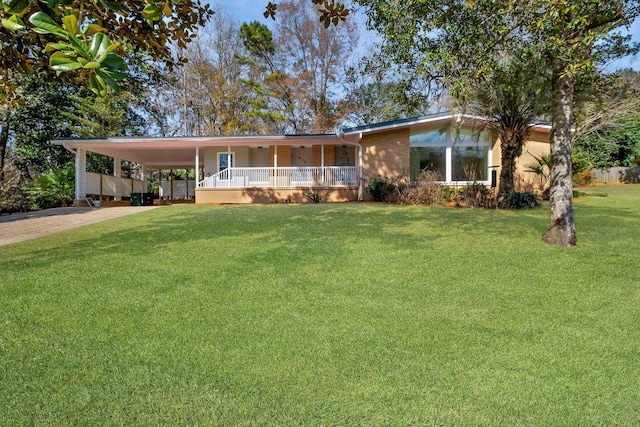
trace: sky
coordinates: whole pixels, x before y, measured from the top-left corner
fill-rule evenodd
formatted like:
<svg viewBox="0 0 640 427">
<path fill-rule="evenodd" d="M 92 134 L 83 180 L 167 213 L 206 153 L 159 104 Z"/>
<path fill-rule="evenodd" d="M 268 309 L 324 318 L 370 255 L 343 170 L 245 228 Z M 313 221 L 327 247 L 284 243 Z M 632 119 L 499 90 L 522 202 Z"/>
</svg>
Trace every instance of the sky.
<svg viewBox="0 0 640 427">
<path fill-rule="evenodd" d="M 241 22 L 248 22 L 256 20 L 272 28 L 273 20 L 264 18 L 263 13 L 269 0 L 217 0 L 211 2 L 212 6 L 218 4 L 231 13 Z M 625 57 L 618 59 L 606 67 L 609 71 L 622 68 L 632 68 L 640 71 L 640 54 L 633 57 Z M 630 28 L 630 33 L 632 34 L 635 41 L 640 43 L 640 19 L 637 19 Z M 361 29 L 364 34 L 365 28 L 364 22 L 366 18 L 361 15 L 356 15 Z M 361 37 L 361 41 L 365 41 L 366 37 Z"/>
</svg>

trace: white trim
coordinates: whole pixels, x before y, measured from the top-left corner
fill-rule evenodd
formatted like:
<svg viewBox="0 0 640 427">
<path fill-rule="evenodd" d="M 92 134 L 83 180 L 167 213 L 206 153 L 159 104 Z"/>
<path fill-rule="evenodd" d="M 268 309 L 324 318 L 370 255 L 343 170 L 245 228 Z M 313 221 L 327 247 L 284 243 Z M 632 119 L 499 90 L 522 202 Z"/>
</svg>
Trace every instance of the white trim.
<svg viewBox="0 0 640 427">
<path fill-rule="evenodd" d="M 452 166 L 452 151 L 453 147 L 451 145 L 447 145 L 445 151 L 445 178 L 446 182 L 453 182 L 452 177 L 453 173 Z"/>
<path fill-rule="evenodd" d="M 113 160 L 114 175 L 117 179 L 118 183 L 116 187 L 116 193 L 113 200 L 120 201 L 122 200 L 122 191 L 121 187 L 120 180 L 122 173 L 122 160 L 118 158 L 114 157 Z"/>
<path fill-rule="evenodd" d="M 76 186 L 75 193 L 75 199 L 79 201 L 86 199 L 86 151 L 82 149 L 77 149 L 75 155 L 75 170 L 76 174 L 75 181 Z"/>
<path fill-rule="evenodd" d="M 200 164 L 199 159 L 199 147 L 196 147 L 195 152 L 195 176 L 196 188 L 199 181 L 199 168 Z M 187 192 L 187 197 L 188 195 L 188 190 Z M 188 179 L 188 174 L 187 177 Z"/>
</svg>

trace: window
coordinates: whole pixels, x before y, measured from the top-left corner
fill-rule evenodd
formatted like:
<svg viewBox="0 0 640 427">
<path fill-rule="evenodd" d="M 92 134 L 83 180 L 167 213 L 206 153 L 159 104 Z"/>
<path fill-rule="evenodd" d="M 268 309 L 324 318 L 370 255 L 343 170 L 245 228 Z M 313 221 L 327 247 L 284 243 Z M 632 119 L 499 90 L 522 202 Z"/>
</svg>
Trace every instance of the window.
<svg viewBox="0 0 640 427">
<path fill-rule="evenodd" d="M 446 147 L 442 146 L 440 147 L 412 147 L 410 150 L 410 159 L 411 165 L 410 169 L 411 173 L 411 180 L 413 181 L 417 180 L 422 170 L 427 170 L 436 172 L 441 180 L 445 180 L 446 176 Z"/>
<path fill-rule="evenodd" d="M 453 147 L 452 154 L 452 181 L 486 181 L 488 178 L 488 146 L 482 146 L 459 146 Z"/>
<path fill-rule="evenodd" d="M 491 155 L 491 138 L 488 132 L 480 132 L 470 128 L 452 127 L 413 133 L 410 137 L 410 174 L 411 180 L 416 180 L 422 170 L 428 170 L 436 172 L 444 182 L 488 182 L 489 159 Z"/>
</svg>

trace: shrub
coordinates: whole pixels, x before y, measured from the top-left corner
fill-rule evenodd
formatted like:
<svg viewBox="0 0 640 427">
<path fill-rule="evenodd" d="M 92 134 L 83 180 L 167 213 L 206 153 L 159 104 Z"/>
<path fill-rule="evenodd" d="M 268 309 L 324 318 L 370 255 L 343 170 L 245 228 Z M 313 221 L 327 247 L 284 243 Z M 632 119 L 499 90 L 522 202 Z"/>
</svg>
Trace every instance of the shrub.
<svg viewBox="0 0 640 427">
<path fill-rule="evenodd" d="M 506 209 L 529 209 L 536 208 L 540 206 L 540 202 L 537 196 L 532 192 L 519 192 L 513 191 L 507 193 L 504 197 L 500 205 L 501 208 Z"/>
<path fill-rule="evenodd" d="M 412 184 L 404 183 L 397 186 L 398 194 L 397 198 L 399 203 L 416 205 L 420 204 L 427 205 L 432 205 L 441 202 L 443 198 L 442 186 L 437 183 L 438 179 L 438 174 L 432 171 L 423 170 L 420 174 L 416 182 Z"/>
<path fill-rule="evenodd" d="M 309 202 L 314 203 L 321 203 L 322 199 L 320 193 L 316 190 L 315 190 L 308 193 L 305 193 L 304 196 Z"/>
<path fill-rule="evenodd" d="M 573 181 L 574 185 L 579 186 L 588 186 L 593 184 L 595 178 L 592 172 L 588 171 L 583 171 L 573 175 Z"/>
<path fill-rule="evenodd" d="M 71 167 L 65 168 L 55 168 L 48 172 L 44 173 L 34 181 L 31 190 L 37 204 L 41 209 L 70 206 L 73 202 L 75 195 L 74 185 L 75 183 L 75 170 Z"/>
<path fill-rule="evenodd" d="M 371 180 L 367 187 L 367 190 L 372 200 L 380 202 L 388 201 L 392 198 L 393 194 L 396 190 L 396 185 L 386 179 L 381 177 L 378 177 Z"/>
<path fill-rule="evenodd" d="M 461 188 L 456 198 L 456 204 L 459 206 L 486 208 L 495 207 L 496 199 L 493 191 L 485 185 L 478 183 L 474 183 Z"/>
</svg>

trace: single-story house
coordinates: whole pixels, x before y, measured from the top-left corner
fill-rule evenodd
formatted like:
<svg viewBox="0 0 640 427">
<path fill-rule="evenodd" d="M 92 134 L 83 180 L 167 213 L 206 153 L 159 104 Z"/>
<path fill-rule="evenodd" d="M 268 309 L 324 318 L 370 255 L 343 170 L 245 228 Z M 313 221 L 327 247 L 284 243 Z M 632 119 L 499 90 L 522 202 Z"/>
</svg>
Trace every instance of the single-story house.
<svg viewBox="0 0 640 427">
<path fill-rule="evenodd" d="M 54 141 L 76 154 L 76 201 L 84 201 L 90 194 L 87 190 L 86 152 L 94 152 L 114 158 L 115 175 L 119 177 L 120 161 L 126 160 L 143 165 L 143 171 L 151 169 L 193 169 L 198 171 L 195 189 L 195 203 L 269 203 L 283 201 L 303 201 L 305 192 L 316 191 L 327 201 L 364 200 L 366 181 L 379 176 L 388 177 L 409 176 L 413 179 L 424 168 L 435 171 L 446 185 L 463 185 L 476 182 L 495 186 L 500 172 L 500 144 L 497 136 L 486 130 L 485 119 L 463 114 L 439 113 L 419 117 L 343 129 L 335 134 L 249 136 L 127 137 L 58 140 Z M 549 153 L 550 123 L 532 123 L 533 130 L 519 161 L 517 172 L 523 173 L 536 156 Z"/>
</svg>

